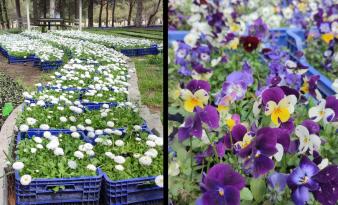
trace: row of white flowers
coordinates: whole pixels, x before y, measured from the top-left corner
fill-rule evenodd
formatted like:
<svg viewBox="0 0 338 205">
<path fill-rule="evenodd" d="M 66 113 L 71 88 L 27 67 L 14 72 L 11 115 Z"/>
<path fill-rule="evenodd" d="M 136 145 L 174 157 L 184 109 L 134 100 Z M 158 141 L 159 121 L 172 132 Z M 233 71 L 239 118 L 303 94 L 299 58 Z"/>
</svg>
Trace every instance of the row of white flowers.
<svg viewBox="0 0 338 205">
<path fill-rule="evenodd" d="M 147 39 L 134 38 L 130 37 L 115 36 L 109 35 L 104 35 L 87 32 L 75 30 L 56 30 L 58 31 L 53 31 L 52 33 L 58 36 L 62 36 L 66 37 L 75 38 L 86 40 L 105 45 L 109 47 L 120 48 L 146 48 L 151 46 L 152 45 L 156 44 L 156 42 L 151 41 Z"/>
<path fill-rule="evenodd" d="M 21 57 L 26 58 L 30 55 L 34 55 L 39 58 L 43 61 L 51 61 L 62 60 L 64 54 L 63 50 L 57 48 L 50 45 L 37 40 L 32 39 L 25 37 L 21 35 L 9 34 L 4 34 L 0 35 L 0 46 L 12 55 L 16 57 Z"/>
</svg>

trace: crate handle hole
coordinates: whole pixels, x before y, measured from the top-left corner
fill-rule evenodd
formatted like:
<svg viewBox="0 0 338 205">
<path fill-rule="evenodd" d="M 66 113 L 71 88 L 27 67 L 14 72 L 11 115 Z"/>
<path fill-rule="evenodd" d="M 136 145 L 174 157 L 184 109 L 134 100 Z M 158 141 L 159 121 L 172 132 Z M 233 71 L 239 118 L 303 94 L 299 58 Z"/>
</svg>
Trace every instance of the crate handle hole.
<svg viewBox="0 0 338 205">
<path fill-rule="evenodd" d="M 75 190 L 75 185 L 64 185 L 60 186 L 56 185 L 47 185 L 46 188 L 46 190 L 54 191 L 55 192 L 67 190 Z"/>
<path fill-rule="evenodd" d="M 156 183 L 153 181 L 151 182 L 144 182 L 137 185 L 137 189 L 141 189 L 150 188 L 157 187 Z"/>
</svg>

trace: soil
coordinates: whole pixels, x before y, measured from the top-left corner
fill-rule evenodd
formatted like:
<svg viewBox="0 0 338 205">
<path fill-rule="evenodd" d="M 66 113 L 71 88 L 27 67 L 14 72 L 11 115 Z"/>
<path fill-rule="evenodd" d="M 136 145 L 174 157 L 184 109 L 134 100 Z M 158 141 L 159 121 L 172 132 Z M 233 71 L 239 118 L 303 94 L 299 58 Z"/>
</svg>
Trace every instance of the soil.
<svg viewBox="0 0 338 205">
<path fill-rule="evenodd" d="M 2 71 L 6 73 L 14 79 L 22 83 L 25 88 L 34 86 L 35 84 L 40 82 L 41 80 L 40 79 L 43 73 L 39 68 L 35 67 L 33 67 L 33 63 L 17 64 L 8 64 L 7 60 L 4 56 L 0 55 L 0 71 Z"/>
</svg>

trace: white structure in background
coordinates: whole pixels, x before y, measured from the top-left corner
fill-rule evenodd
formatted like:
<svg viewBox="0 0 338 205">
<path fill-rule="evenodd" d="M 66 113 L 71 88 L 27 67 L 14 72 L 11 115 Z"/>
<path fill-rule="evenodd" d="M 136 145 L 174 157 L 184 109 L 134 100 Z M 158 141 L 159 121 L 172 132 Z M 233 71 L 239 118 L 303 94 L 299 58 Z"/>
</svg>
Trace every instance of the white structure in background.
<svg viewBox="0 0 338 205">
<path fill-rule="evenodd" d="M 50 0 L 50 18 L 55 18 L 55 0 Z"/>
<path fill-rule="evenodd" d="M 81 32 L 82 28 L 82 0 L 79 0 L 79 29 Z"/>
</svg>

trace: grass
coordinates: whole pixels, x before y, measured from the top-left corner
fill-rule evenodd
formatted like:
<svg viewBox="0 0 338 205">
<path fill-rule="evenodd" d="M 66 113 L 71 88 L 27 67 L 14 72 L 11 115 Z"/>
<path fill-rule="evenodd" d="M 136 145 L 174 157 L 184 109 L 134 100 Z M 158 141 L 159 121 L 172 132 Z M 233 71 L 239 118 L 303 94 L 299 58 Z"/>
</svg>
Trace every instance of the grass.
<svg viewBox="0 0 338 205">
<path fill-rule="evenodd" d="M 161 54 L 155 56 L 137 57 L 133 59 L 135 65 L 138 78 L 138 84 L 141 95 L 142 104 L 146 105 L 153 111 L 159 111 L 163 112 L 163 58 Z"/>
</svg>

